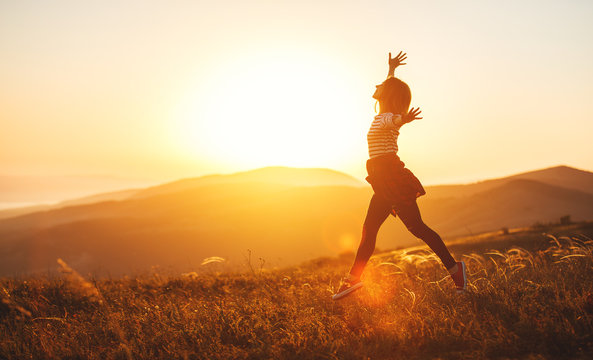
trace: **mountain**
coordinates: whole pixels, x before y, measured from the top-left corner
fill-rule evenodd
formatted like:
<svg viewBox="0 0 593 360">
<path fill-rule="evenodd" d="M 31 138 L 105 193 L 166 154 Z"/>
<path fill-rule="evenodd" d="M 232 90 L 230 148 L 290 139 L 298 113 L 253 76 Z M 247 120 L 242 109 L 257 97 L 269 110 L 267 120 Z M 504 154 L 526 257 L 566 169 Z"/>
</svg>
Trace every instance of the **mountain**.
<svg viewBox="0 0 593 360">
<path fill-rule="evenodd" d="M 156 195 L 171 193 L 192 189 L 202 186 L 218 184 L 230 184 L 250 182 L 257 182 L 275 184 L 283 184 L 295 186 L 318 186 L 337 185 L 363 187 L 367 185 L 349 175 L 331 169 L 315 168 L 268 167 L 259 169 L 223 175 L 210 175 L 180 180 L 146 188 L 122 190 L 104 193 L 95 194 L 63 201 L 50 205 L 38 205 L 0 210 L 0 219 L 8 218 L 36 212 L 63 208 L 68 206 L 95 203 L 105 201 L 146 198 Z M 13 198 L 6 195 L 15 184 L 7 185 L 9 181 L 2 182 L 0 177 L 0 186 L 6 186 L 0 193 L 0 201 L 8 201 Z M 19 191 L 24 191 L 30 187 L 24 184 Z M 26 198 L 30 200 L 34 194 L 29 194 Z M 51 191 L 52 187 L 43 191 Z M 13 177 L 14 181 L 19 177 Z"/>
<path fill-rule="evenodd" d="M 269 264 L 279 266 L 356 249 L 372 190 L 368 186 L 318 185 L 320 174 L 333 181 L 350 179 L 347 175 L 321 169 L 267 168 L 238 174 L 187 179 L 134 193 L 123 199 L 71 206 L 0 220 L 0 275 L 51 269 L 55 268 L 55 259 L 61 257 L 80 271 L 116 275 L 145 270 L 156 264 L 175 271 L 195 269 L 205 257 L 220 256 L 228 260 L 228 264 L 241 264 L 251 253 L 251 261 L 256 265 L 261 257 Z M 593 188 L 586 189 L 588 175 L 578 170 L 557 169 L 564 178 L 563 187 L 548 183 L 558 180 L 553 169 L 539 171 L 467 185 L 471 190 L 464 189 L 441 196 L 435 195 L 430 187 L 426 196 L 419 199 L 424 221 L 445 237 L 474 234 L 509 227 L 529 226 L 537 222 L 558 221 L 560 216 L 571 215 L 573 220 L 589 220 L 593 218 Z M 380 231 L 377 245 L 380 249 L 419 244 L 400 222 L 390 217 Z M 526 175 L 539 176 L 540 180 L 521 178 Z M 487 184 L 480 192 L 474 189 Z M 570 173 L 579 178 L 572 180 Z M 569 186 L 582 187 L 584 191 Z"/>
<path fill-rule="evenodd" d="M 230 184 L 256 182 L 263 183 L 292 185 L 293 186 L 321 186 L 336 185 L 360 187 L 367 185 L 349 175 L 334 170 L 322 168 L 301 168 L 279 167 L 266 167 L 259 169 L 236 173 L 228 175 L 212 175 L 194 178 L 185 179 L 148 188 L 135 194 L 132 198 L 144 198 L 161 194 L 177 192 L 203 186 L 217 184 Z"/>
<path fill-rule="evenodd" d="M 497 187 L 467 196 L 444 199 L 429 197 L 421 201 L 423 216 L 427 219 L 441 232 L 449 236 L 465 235 L 498 229 L 502 227 L 517 227 L 530 226 L 537 222 L 557 222 L 561 216 L 571 215 L 573 220 L 593 220 L 593 193 L 587 192 L 550 185 L 538 181 L 514 178 Z"/>
<path fill-rule="evenodd" d="M 39 205 L 14 208 L 0 211 L 0 219 L 9 218 L 36 212 L 46 211 L 70 206 L 95 203 L 116 200 L 123 200 L 128 198 L 139 191 L 139 189 L 132 189 L 126 190 L 96 194 L 70 200 L 66 200 L 52 205 Z"/>
<path fill-rule="evenodd" d="M 52 209 L 57 207 L 54 205 L 45 204 L 47 205 L 33 205 L 16 207 L 12 208 L 13 207 L 7 208 L 9 209 L 0 210 L 0 219 L 9 218 L 23 215 L 31 213 L 43 211 Z"/>
<path fill-rule="evenodd" d="M 0 175 L 0 203 L 54 203 L 66 199 L 72 199 L 98 193 L 116 191 L 127 188 L 144 187 L 154 184 L 149 181 L 98 175 L 96 176 L 18 176 Z"/>
<path fill-rule="evenodd" d="M 210 256 L 222 256 L 239 264 L 248 250 L 252 250 L 256 260 L 259 256 L 276 263 L 295 263 L 306 258 L 332 254 L 344 250 L 339 241 L 346 236 L 348 241 L 356 241 L 361 219 L 364 215 L 364 204 L 370 194 L 368 189 L 343 186 L 317 187 L 300 187 L 263 183 L 209 185 L 176 193 L 159 195 L 147 198 L 70 207 L 0 221 L 0 275 L 51 268 L 57 257 L 61 257 L 84 271 L 106 270 L 113 274 L 128 273 L 137 269 L 145 269 L 156 263 L 165 266 L 195 264 Z"/>
<path fill-rule="evenodd" d="M 588 193 L 593 193 L 593 172 L 578 169 L 565 166 L 558 166 L 549 168 L 522 173 L 502 178 L 492 179 L 470 184 L 429 186 L 425 189 L 434 197 L 440 198 L 466 196 L 485 191 L 515 180 L 532 180 L 551 185 L 573 189 Z"/>
</svg>

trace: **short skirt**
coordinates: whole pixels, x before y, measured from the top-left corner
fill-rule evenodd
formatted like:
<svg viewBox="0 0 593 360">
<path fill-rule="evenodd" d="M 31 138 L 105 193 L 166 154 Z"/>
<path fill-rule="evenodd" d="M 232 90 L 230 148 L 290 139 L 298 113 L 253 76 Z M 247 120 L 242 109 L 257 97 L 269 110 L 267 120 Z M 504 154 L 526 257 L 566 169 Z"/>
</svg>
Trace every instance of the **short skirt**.
<svg viewBox="0 0 593 360">
<path fill-rule="evenodd" d="M 376 194 L 385 198 L 393 205 L 403 205 L 415 202 L 417 198 L 425 194 L 425 190 L 420 182 L 416 177 L 409 169 L 405 168 L 405 164 L 400 160 L 396 153 L 389 153 L 367 160 L 366 165 L 368 175 L 365 180 L 370 183 L 375 193 Z"/>
</svg>

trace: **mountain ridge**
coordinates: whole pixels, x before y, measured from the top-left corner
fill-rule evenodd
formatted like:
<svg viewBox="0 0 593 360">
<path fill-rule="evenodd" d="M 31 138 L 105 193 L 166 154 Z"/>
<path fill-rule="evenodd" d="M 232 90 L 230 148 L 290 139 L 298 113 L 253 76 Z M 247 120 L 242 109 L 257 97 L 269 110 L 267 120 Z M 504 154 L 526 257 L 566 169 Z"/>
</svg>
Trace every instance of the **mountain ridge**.
<svg viewBox="0 0 593 360">
<path fill-rule="evenodd" d="M 87 204 L 101 201 L 122 200 L 134 197 L 148 197 L 160 193 L 173 192 L 211 183 L 234 183 L 253 179 L 253 177 L 262 176 L 262 173 L 278 170 L 301 174 L 293 179 L 285 173 L 283 181 L 279 179 L 264 181 L 270 183 L 291 183 L 295 185 L 319 186 L 320 184 L 335 185 L 339 184 L 358 187 L 368 187 L 368 183 L 360 181 L 352 176 L 335 170 L 323 168 L 296 168 L 277 166 L 271 166 L 228 174 L 213 174 L 190 178 L 185 178 L 149 187 L 114 191 L 105 193 L 97 193 L 73 199 L 63 201 L 53 205 L 41 205 L 0 210 L 0 219 L 4 219 L 40 211 L 47 211 L 74 205 Z M 562 187 L 575 188 L 582 191 L 593 193 L 593 172 L 578 169 L 562 165 L 529 171 L 500 178 L 490 179 L 467 184 L 433 185 L 425 187 L 430 196 L 440 198 L 466 196 L 488 189 L 515 178 L 523 178 L 534 179 L 557 185 Z M 302 178 L 305 171 L 315 172 L 319 175 L 329 175 L 324 181 L 315 183 L 311 178 L 305 182 Z M 566 185 L 566 177 L 572 178 L 571 182 Z"/>
<path fill-rule="evenodd" d="M 293 264 L 312 258 L 355 250 L 372 190 L 368 187 L 336 186 L 300 186 L 254 182 L 210 184 L 173 192 L 165 192 L 148 197 L 73 206 L 0 220 L 0 275 L 48 267 L 60 257 L 86 271 L 107 267 L 112 274 L 120 274 L 154 265 L 179 267 L 179 259 L 201 259 L 211 256 L 221 256 L 235 263 L 243 258 L 247 250 L 271 263 Z M 418 200 L 424 220 L 445 238 L 468 235 L 508 227 L 530 226 L 537 221 L 545 222 L 556 221 L 562 216 L 571 215 L 575 221 L 593 219 L 593 194 L 527 179 L 513 179 L 478 193 L 442 198 L 432 196 L 430 191 Z M 400 221 L 385 221 L 376 244 L 381 248 L 412 245 L 422 243 L 410 235 Z"/>
<path fill-rule="evenodd" d="M 564 165 L 560 165 L 546 168 L 528 171 L 503 177 L 491 179 L 465 184 L 435 185 L 425 187 L 434 197 L 447 197 L 451 193 L 459 194 L 457 196 L 469 195 L 495 187 L 500 184 L 509 181 L 517 179 L 528 179 L 535 180 L 557 186 L 576 189 L 584 192 L 593 193 L 593 172 L 575 168 Z"/>
<path fill-rule="evenodd" d="M 425 214 L 433 219 L 435 226 L 450 236 L 459 236 L 467 233 L 468 229 L 460 230 L 455 230 L 455 223 L 466 223 L 467 227 L 477 232 L 492 230 L 503 227 L 518 227 L 532 225 L 537 222 L 550 222 L 557 221 L 562 216 L 570 215 L 576 221 L 593 219 L 593 193 L 552 185 L 530 179 L 515 179 L 481 192 L 447 201 L 437 198 L 426 199 L 423 204 L 431 203 Z"/>
<path fill-rule="evenodd" d="M 215 174 L 192 178 L 187 178 L 151 187 L 139 192 L 131 197 L 137 198 L 147 197 L 160 193 L 173 192 L 199 186 L 202 186 L 215 183 L 229 183 L 252 182 L 279 183 L 300 186 L 346 185 L 360 187 L 366 184 L 349 175 L 332 169 L 322 168 L 295 168 L 280 166 L 271 166 L 229 174 Z"/>
</svg>

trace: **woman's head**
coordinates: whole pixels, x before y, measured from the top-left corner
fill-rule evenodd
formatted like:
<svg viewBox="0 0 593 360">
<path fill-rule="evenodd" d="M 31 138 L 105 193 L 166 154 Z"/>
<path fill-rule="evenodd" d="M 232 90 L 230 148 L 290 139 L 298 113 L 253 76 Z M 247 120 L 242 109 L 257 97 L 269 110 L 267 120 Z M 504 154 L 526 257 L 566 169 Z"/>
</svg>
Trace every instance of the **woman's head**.
<svg viewBox="0 0 593 360">
<path fill-rule="evenodd" d="M 386 79 L 381 85 L 378 85 L 373 97 L 378 100 L 382 111 L 386 111 L 398 114 L 407 114 L 411 101 L 411 92 L 409 86 L 404 82 L 394 77 Z"/>
</svg>

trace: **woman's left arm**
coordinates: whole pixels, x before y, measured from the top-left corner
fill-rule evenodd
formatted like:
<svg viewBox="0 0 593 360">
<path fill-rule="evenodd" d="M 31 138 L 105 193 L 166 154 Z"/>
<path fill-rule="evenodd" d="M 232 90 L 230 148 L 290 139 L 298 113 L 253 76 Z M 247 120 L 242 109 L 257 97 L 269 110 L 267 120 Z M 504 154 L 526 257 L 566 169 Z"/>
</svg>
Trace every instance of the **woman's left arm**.
<svg viewBox="0 0 593 360">
<path fill-rule="evenodd" d="M 394 58 L 393 59 L 390 51 L 389 56 L 389 61 L 388 59 L 389 69 L 387 78 L 394 77 L 394 72 L 397 67 L 401 65 L 405 65 L 407 63 L 404 63 L 405 59 L 407 59 L 407 54 L 400 51 L 396 57 Z"/>
</svg>

